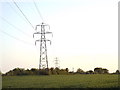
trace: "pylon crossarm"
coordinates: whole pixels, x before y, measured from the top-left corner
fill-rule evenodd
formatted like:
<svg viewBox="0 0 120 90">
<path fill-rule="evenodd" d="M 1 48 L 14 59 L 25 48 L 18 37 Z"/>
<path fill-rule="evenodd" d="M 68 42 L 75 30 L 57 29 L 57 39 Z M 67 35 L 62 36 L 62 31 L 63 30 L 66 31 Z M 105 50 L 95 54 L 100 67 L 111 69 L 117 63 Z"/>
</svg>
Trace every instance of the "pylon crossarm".
<svg viewBox="0 0 120 90">
<path fill-rule="evenodd" d="M 47 23 L 46 25 L 43 26 L 48 26 L 50 31 L 50 27 Z"/>
<path fill-rule="evenodd" d="M 42 24 L 41 26 L 45 27 L 46 25 L 49 29 L 50 31 L 50 26 L 47 24 Z"/>
<path fill-rule="evenodd" d="M 35 46 L 36 44 L 36 42 L 47 41 L 49 41 L 51 46 L 51 41 L 52 40 L 40 39 L 35 41 Z"/>
<path fill-rule="evenodd" d="M 39 26 L 43 26 L 42 25 L 36 25 L 35 31 L 36 29 L 37 31 L 37 27 Z"/>
<path fill-rule="evenodd" d="M 50 25 L 42 22 L 40 25 L 49 26 L 50 28 Z"/>
<path fill-rule="evenodd" d="M 45 40 L 48 41 L 50 42 L 50 46 L 51 44 L 51 40 Z"/>
<path fill-rule="evenodd" d="M 50 31 L 50 25 L 46 24 L 42 22 L 41 24 L 36 25 L 35 29 L 36 31 L 38 26 L 39 26 L 43 27 L 48 26 Z"/>
<path fill-rule="evenodd" d="M 41 40 L 41 38 L 40 40 L 36 40 L 35 43 L 36 46 L 36 42 L 42 41 Z"/>
<path fill-rule="evenodd" d="M 36 32 L 34 33 L 33 32 L 33 37 L 34 39 L 34 34 L 42 34 L 41 32 Z"/>
<path fill-rule="evenodd" d="M 45 34 L 52 34 L 52 38 L 53 37 L 53 33 L 51 32 L 45 32 Z"/>
</svg>

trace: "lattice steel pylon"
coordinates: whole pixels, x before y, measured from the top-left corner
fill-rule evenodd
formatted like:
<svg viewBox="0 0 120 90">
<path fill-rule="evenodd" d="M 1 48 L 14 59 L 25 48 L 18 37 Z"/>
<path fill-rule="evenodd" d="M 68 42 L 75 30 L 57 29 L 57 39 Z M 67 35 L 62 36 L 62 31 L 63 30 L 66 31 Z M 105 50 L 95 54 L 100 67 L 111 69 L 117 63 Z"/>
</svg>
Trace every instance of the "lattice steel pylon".
<svg viewBox="0 0 120 90">
<path fill-rule="evenodd" d="M 36 42 L 40 42 L 40 57 L 39 66 L 39 70 L 42 69 L 46 69 L 47 68 L 48 70 L 48 60 L 47 51 L 47 47 L 46 42 L 49 41 L 51 45 L 51 40 L 46 39 L 46 34 L 52 34 L 52 32 L 47 32 L 45 31 L 45 27 L 47 27 L 48 26 L 50 30 L 50 26 L 49 25 L 42 22 L 40 25 L 38 25 L 37 24 L 35 29 L 36 31 L 33 35 L 33 39 L 35 34 L 40 34 L 41 35 L 40 39 L 39 39 L 35 41 L 35 46 L 36 44 Z M 41 30 L 39 32 L 38 30 L 37 26 L 38 28 L 40 26 Z"/>
<path fill-rule="evenodd" d="M 60 68 L 60 62 L 57 57 L 56 57 L 54 61 L 55 63 L 55 68 Z"/>
</svg>

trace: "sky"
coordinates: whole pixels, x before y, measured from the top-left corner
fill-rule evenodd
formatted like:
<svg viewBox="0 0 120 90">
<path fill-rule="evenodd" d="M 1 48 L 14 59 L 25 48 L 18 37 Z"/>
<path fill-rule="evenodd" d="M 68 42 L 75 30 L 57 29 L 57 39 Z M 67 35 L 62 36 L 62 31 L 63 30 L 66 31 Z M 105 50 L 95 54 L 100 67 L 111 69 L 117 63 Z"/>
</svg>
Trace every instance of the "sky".
<svg viewBox="0 0 120 90">
<path fill-rule="evenodd" d="M 44 22 L 50 25 L 50 31 L 48 28 L 47 31 L 53 32 L 53 37 L 49 36 L 45 36 L 52 41 L 52 44 L 47 43 L 49 67 L 55 67 L 54 61 L 57 56 L 60 62 L 60 68 L 69 68 L 70 72 L 74 69 L 76 71 L 79 67 L 85 71 L 92 70 L 97 67 L 107 68 L 111 72 L 115 72 L 118 68 L 118 0 L 34 0 L 41 14 L 41 17 L 38 13 L 35 7 L 33 0 L 14 0 L 28 19 L 35 29 L 35 26 Z M 13 0 L 0 0 L 0 26 L 1 24 L 0 31 L 0 61 L 1 63 L 0 68 L 3 73 L 18 67 L 27 69 L 35 68 L 39 68 L 39 42 L 35 47 L 35 40 L 38 38 L 33 38 L 33 34 L 35 31 L 25 18 L 18 9 L 13 2 Z"/>
</svg>

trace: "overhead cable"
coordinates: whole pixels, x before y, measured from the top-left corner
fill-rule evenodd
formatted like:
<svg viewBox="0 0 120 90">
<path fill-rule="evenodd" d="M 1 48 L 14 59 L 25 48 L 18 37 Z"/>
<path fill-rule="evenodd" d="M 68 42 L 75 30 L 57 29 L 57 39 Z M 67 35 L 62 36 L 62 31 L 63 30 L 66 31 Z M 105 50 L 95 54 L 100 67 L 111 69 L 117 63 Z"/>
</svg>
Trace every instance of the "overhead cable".
<svg viewBox="0 0 120 90">
<path fill-rule="evenodd" d="M 19 6 L 18 6 L 14 0 L 13 1 L 13 2 L 19 10 L 23 15 L 30 25 L 34 30 L 34 28 L 33 26 L 26 16 L 22 11 Z"/>
</svg>

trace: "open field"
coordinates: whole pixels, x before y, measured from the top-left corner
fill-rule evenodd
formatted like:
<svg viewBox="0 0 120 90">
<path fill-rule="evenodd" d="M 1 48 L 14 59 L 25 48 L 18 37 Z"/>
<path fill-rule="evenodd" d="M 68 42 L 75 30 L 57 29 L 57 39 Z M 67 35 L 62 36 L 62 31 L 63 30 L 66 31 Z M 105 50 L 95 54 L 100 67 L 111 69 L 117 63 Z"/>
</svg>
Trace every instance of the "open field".
<svg viewBox="0 0 120 90">
<path fill-rule="evenodd" d="M 114 88 L 118 87 L 118 75 L 100 75 L 94 74 L 96 75 L 92 74 L 94 75 L 52 75 L 46 76 L 48 75 L 44 76 L 3 76 L 2 79 L 3 88 Z"/>
</svg>

